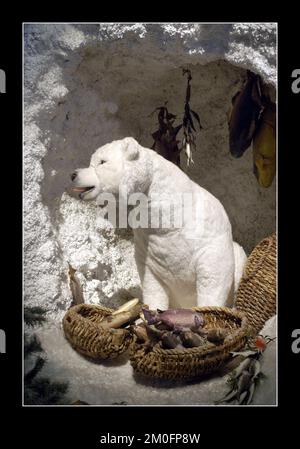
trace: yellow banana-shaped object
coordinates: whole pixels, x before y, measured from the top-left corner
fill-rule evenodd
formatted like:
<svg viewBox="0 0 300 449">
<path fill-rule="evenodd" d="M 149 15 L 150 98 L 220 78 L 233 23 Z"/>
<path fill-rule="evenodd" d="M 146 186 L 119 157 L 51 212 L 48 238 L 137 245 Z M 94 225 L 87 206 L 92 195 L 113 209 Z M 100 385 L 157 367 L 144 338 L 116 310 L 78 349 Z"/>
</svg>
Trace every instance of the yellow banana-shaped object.
<svg viewBox="0 0 300 449">
<path fill-rule="evenodd" d="M 260 186 L 267 188 L 272 185 L 276 170 L 276 107 L 274 103 L 269 103 L 266 107 L 261 116 L 260 123 L 253 139 L 253 170 Z"/>
</svg>

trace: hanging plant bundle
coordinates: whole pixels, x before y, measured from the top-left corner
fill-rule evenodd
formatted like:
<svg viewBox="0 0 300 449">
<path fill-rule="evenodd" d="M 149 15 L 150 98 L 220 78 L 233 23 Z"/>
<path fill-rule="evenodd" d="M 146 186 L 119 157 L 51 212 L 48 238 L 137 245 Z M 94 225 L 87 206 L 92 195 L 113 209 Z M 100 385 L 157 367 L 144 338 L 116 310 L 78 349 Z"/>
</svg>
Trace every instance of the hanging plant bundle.
<svg viewBox="0 0 300 449">
<path fill-rule="evenodd" d="M 189 69 L 183 69 L 183 75 L 187 74 L 187 84 L 183 120 L 181 124 L 173 126 L 177 116 L 169 112 L 167 108 L 167 102 L 162 106 L 155 109 L 150 115 L 151 115 L 158 110 L 158 120 L 159 128 L 152 135 L 154 141 L 152 148 L 159 154 L 168 160 L 180 167 L 180 154 L 183 149 L 187 158 L 187 167 L 193 162 L 192 155 L 192 151 L 196 149 L 196 141 L 195 134 L 196 130 L 194 124 L 193 117 L 199 124 L 200 129 L 202 129 L 199 116 L 195 111 L 191 110 L 189 103 L 191 96 L 191 83 L 192 77 Z M 183 136 L 181 140 L 177 140 L 178 133 L 183 127 Z"/>
<path fill-rule="evenodd" d="M 187 83 L 185 104 L 183 122 L 183 131 L 182 148 L 186 154 L 187 160 L 187 166 L 194 162 L 193 160 L 192 153 L 196 148 L 196 135 L 195 137 L 196 130 L 194 125 L 193 118 L 198 122 L 200 129 L 202 128 L 199 115 L 194 111 L 190 107 L 191 89 L 191 85 L 190 83 L 192 79 L 191 72 L 189 69 L 183 69 L 183 75 L 187 74 Z"/>
<path fill-rule="evenodd" d="M 178 147 L 179 141 L 175 139 L 178 133 L 182 127 L 182 124 L 175 127 L 173 125 L 177 116 L 169 112 L 166 106 L 167 102 L 163 106 L 156 108 L 154 112 L 158 110 L 158 120 L 159 126 L 158 130 L 151 134 L 154 140 L 152 148 L 159 154 L 168 160 L 180 166 L 180 153 L 181 149 Z"/>
</svg>

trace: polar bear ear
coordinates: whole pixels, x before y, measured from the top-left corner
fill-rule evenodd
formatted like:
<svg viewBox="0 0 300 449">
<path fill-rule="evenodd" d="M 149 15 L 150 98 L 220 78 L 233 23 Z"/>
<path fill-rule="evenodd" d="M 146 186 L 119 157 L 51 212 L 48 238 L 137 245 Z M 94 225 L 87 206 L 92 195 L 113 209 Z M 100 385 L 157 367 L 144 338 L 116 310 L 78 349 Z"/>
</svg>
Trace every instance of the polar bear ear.
<svg viewBox="0 0 300 449">
<path fill-rule="evenodd" d="M 138 158 L 139 154 L 139 145 L 137 141 L 133 138 L 131 137 L 126 137 L 124 140 L 124 145 L 123 149 L 125 156 L 127 160 L 135 160 Z"/>
</svg>

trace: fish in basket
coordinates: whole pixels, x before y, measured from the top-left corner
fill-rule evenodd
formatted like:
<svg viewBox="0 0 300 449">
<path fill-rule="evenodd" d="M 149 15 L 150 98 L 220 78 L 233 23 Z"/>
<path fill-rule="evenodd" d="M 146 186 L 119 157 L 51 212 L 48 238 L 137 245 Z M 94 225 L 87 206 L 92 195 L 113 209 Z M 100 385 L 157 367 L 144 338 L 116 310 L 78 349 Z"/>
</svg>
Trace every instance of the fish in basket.
<svg viewBox="0 0 300 449">
<path fill-rule="evenodd" d="M 130 348 L 130 361 L 135 372 L 141 374 L 155 378 L 177 380 L 186 380 L 196 378 L 218 370 L 231 356 L 231 352 L 239 350 L 246 344 L 248 337 L 247 319 L 243 313 L 236 310 L 224 307 L 197 307 L 192 309 L 171 309 L 167 311 L 150 311 L 143 308 L 144 321 L 140 325 L 131 327 L 136 339 Z"/>
</svg>

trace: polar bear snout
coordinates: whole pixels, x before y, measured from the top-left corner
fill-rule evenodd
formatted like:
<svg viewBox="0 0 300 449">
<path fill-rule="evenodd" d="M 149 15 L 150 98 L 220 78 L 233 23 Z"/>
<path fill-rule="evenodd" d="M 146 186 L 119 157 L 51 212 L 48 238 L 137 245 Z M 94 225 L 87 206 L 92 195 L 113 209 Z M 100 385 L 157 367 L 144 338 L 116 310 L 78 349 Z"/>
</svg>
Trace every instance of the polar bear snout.
<svg viewBox="0 0 300 449">
<path fill-rule="evenodd" d="M 98 184 L 98 179 L 94 169 L 91 167 L 87 168 L 75 170 L 70 176 L 72 181 L 72 185 L 71 190 L 76 193 L 79 194 L 79 198 L 85 200 L 89 200 L 94 199 L 97 193 L 96 191 Z"/>
</svg>

